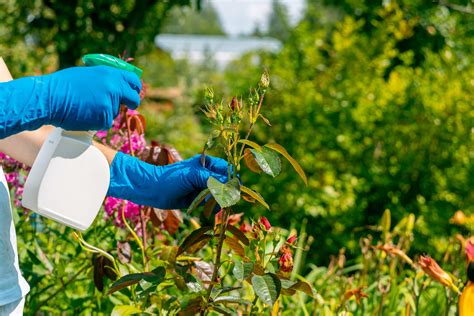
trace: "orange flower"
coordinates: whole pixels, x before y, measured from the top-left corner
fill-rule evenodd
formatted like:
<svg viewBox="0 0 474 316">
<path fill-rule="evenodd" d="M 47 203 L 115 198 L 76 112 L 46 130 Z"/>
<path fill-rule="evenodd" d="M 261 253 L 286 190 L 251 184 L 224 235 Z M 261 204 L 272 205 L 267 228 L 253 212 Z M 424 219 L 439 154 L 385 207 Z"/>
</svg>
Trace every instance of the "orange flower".
<svg viewBox="0 0 474 316">
<path fill-rule="evenodd" d="M 452 224 L 459 225 L 464 225 L 466 222 L 466 217 L 464 213 L 462 211 L 458 210 L 459 211 L 456 211 L 452 218 L 448 221 Z"/>
<path fill-rule="evenodd" d="M 472 282 L 468 282 L 461 295 L 459 301 L 459 316 L 470 316 L 474 315 L 474 283 Z"/>
<path fill-rule="evenodd" d="M 354 296 L 356 300 L 357 304 L 361 304 L 360 303 L 361 298 L 368 298 L 368 296 L 367 294 L 363 292 L 364 286 L 362 286 L 355 289 L 347 291 L 344 296 L 344 299 L 347 300 Z"/>
<path fill-rule="evenodd" d="M 457 293 L 459 293 L 459 289 L 455 285 L 450 275 L 439 266 L 437 262 L 430 257 L 420 256 L 418 263 L 426 274 L 427 274 L 434 280 L 447 287 L 452 289 Z"/>
</svg>

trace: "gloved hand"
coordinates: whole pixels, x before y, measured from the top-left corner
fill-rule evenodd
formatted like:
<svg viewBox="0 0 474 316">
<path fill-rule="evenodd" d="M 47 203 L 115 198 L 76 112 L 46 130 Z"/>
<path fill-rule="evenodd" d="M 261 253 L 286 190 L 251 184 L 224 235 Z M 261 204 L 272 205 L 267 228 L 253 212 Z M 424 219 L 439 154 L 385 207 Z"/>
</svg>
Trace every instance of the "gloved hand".
<svg viewBox="0 0 474 316">
<path fill-rule="evenodd" d="M 155 166 L 142 161 L 134 157 L 118 152 L 115 157 L 110 167 L 111 176 L 109 188 L 107 195 L 118 198 L 125 199 L 140 205 L 150 206 L 162 209 L 176 209 L 187 208 L 198 194 L 207 187 L 207 180 L 211 176 L 224 183 L 227 181 L 227 162 L 223 159 L 207 156 L 205 167 L 202 166 L 200 160 L 201 155 L 197 155 L 190 159 L 164 166 Z"/>
<path fill-rule="evenodd" d="M 139 93 L 142 87 L 138 76 L 130 72 L 105 66 L 94 66 L 90 67 L 73 67 L 48 75 L 32 77 L 27 77 L 0 84 L 0 139 L 27 130 L 35 130 L 43 125 L 50 124 L 69 130 L 104 130 L 110 128 L 114 119 L 119 113 L 120 104 L 124 104 L 131 108 L 136 108 L 140 102 Z"/>
</svg>

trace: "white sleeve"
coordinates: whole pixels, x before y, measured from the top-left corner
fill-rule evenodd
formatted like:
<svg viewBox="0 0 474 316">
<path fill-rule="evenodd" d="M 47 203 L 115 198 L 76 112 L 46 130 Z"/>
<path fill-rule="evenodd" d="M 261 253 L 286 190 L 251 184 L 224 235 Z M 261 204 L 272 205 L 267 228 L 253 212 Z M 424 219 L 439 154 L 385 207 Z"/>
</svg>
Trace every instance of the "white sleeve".
<svg viewBox="0 0 474 316">
<path fill-rule="evenodd" d="M 20 300 L 23 297 L 29 292 L 29 285 L 23 277 L 19 268 L 16 235 L 15 229 L 12 217 L 12 212 L 9 192 L 6 180 L 3 171 L 0 165 L 0 259 L 0 307 Z"/>
</svg>

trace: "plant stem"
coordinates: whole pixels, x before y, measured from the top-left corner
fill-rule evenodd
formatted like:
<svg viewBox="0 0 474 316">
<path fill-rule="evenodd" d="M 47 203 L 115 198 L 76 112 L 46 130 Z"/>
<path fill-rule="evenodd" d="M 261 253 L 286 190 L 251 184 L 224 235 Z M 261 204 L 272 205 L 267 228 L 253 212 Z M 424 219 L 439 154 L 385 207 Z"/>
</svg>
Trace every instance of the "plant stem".
<svg viewBox="0 0 474 316">
<path fill-rule="evenodd" d="M 223 208 L 223 215 L 221 224 L 221 228 L 218 242 L 217 249 L 216 258 L 210 284 L 207 291 L 206 300 L 205 311 L 210 302 L 211 293 L 214 286 L 217 281 L 218 273 L 220 266 L 221 257 L 223 244 L 225 239 L 225 235 L 229 214 L 230 212 L 228 208 Z"/>
<path fill-rule="evenodd" d="M 142 230 L 142 236 L 143 250 L 144 262 L 145 266 L 145 270 L 148 270 L 148 258 L 146 257 L 147 239 L 147 232 L 145 220 L 143 212 L 143 207 L 140 207 L 139 211 L 140 219 Z"/>
<path fill-rule="evenodd" d="M 123 202 L 122 210 L 121 214 L 122 220 L 126 227 L 129 231 L 133 237 L 136 241 L 140 249 L 141 249 L 142 257 L 144 268 L 146 271 L 146 259 L 144 247 L 141 240 L 140 239 L 136 234 L 135 232 L 130 226 L 126 220 L 124 213 L 126 204 L 124 203 Z"/>
<path fill-rule="evenodd" d="M 262 96 L 260 98 L 256 113 L 255 116 L 256 114 L 254 121 L 250 122 L 249 130 L 248 131 L 244 139 L 244 140 L 248 140 L 249 137 L 252 131 L 256 121 L 257 121 L 261 106 L 263 102 L 264 96 L 264 94 L 262 94 Z M 238 161 L 240 161 L 244 152 L 245 144 L 242 144 L 238 159 Z"/>
<path fill-rule="evenodd" d="M 129 124 L 128 115 L 128 108 L 125 108 L 124 115 L 126 125 L 127 133 L 129 144 L 130 154 L 131 156 L 135 156 L 135 155 L 134 151 L 132 147 L 131 136 L 131 132 Z"/>
</svg>

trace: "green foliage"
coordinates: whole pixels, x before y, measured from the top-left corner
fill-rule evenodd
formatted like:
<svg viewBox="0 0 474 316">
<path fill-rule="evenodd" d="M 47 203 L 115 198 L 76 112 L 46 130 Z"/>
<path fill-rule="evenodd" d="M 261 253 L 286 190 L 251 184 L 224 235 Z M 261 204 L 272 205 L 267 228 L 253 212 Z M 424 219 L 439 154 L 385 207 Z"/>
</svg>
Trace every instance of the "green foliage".
<svg viewBox="0 0 474 316">
<path fill-rule="evenodd" d="M 69 67 L 75 65 L 79 58 L 86 53 L 96 52 L 107 53 L 114 55 L 125 51 L 131 56 L 142 54 L 154 46 L 154 38 L 162 27 L 164 19 L 170 10 L 176 6 L 186 6 L 191 4 L 191 0 L 166 1 L 160 0 L 96 1 L 88 0 L 79 2 L 71 1 L 40 0 L 42 1 L 4 1 L 0 3 L 0 19 L 2 23 L 0 30 L 2 48 L 6 47 L 4 55 L 9 64 L 15 65 L 12 61 L 19 59 L 17 55 L 20 48 L 26 50 L 33 63 L 33 69 L 37 67 L 36 63 L 43 64 L 42 58 L 50 54 L 57 54 L 59 68 Z M 22 70 L 31 69 L 29 64 L 21 63 L 21 67 L 13 67 L 13 75 L 19 75 Z"/>
<path fill-rule="evenodd" d="M 309 234 L 320 237 L 317 251 L 310 252 L 310 261 L 326 262 L 328 257 L 344 245 L 351 254 L 358 247 L 355 241 L 360 236 L 361 228 L 374 223 L 385 209 L 390 209 L 396 220 L 410 211 L 418 216 L 415 249 L 421 251 L 445 250 L 448 220 L 457 209 L 473 212 L 474 196 L 472 192 L 474 165 L 472 157 L 474 145 L 471 131 L 474 114 L 472 103 L 472 53 L 473 41 L 468 32 L 472 32 L 466 22 L 469 16 L 436 4 L 412 5 L 391 1 L 384 6 L 378 5 L 363 10 L 370 15 L 353 16 L 342 11 L 322 27 L 304 19 L 295 30 L 281 52 L 275 56 L 259 55 L 262 60 L 258 67 L 252 66 L 250 55 L 230 66 L 226 76 L 230 85 L 238 90 L 245 86 L 245 80 L 263 65 L 270 69 L 273 83 L 264 107 L 269 120 L 276 123 L 267 133 L 256 129 L 258 142 L 266 142 L 275 138 L 301 163 L 308 176 L 308 189 L 301 189 L 294 174 L 286 174 L 271 181 L 262 177 L 256 187 L 272 204 L 271 219 L 287 226 L 292 219 L 300 222 L 307 217 L 309 221 Z"/>
</svg>

